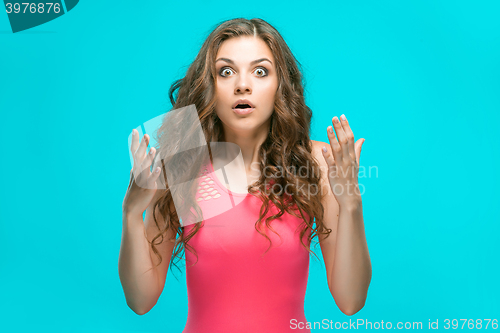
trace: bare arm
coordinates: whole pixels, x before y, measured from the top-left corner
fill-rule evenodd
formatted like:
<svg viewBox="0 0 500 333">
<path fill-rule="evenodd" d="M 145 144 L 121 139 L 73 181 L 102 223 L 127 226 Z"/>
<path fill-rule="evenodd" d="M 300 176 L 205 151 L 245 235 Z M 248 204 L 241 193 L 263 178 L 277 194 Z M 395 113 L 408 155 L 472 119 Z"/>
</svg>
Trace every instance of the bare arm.
<svg viewBox="0 0 500 333">
<path fill-rule="evenodd" d="M 364 306 L 367 296 L 369 286 L 371 279 L 371 263 L 365 235 L 361 200 L 357 201 L 353 201 L 352 206 L 340 206 L 340 211 L 337 230 L 337 242 L 334 252 L 332 249 L 326 258 L 330 259 L 335 252 L 329 284 L 333 295 L 336 301 L 347 309 L 344 313 L 348 315 L 354 314 L 360 310 Z"/>
<path fill-rule="evenodd" d="M 118 264 L 120 280 L 122 285 L 128 306 L 137 314 L 142 315 L 150 311 L 157 302 L 162 292 L 166 278 L 168 267 L 174 246 L 174 241 L 168 241 L 171 239 L 175 240 L 175 236 L 172 231 L 167 232 L 167 236 L 160 245 L 155 245 L 162 257 L 162 263 L 157 267 L 159 260 L 153 252 L 149 243 L 159 232 L 153 219 L 152 212 L 153 206 L 160 194 L 158 190 L 146 211 L 145 226 L 142 216 L 123 214 L 123 224 L 122 239 Z M 161 217 L 157 209 L 156 216 L 159 226 L 163 228 Z"/>
<path fill-rule="evenodd" d="M 329 289 L 339 309 L 346 315 L 353 315 L 364 307 L 371 278 L 371 263 L 365 235 L 361 199 L 353 195 L 353 200 L 342 206 L 339 205 L 328 182 L 328 169 L 325 159 L 321 155 L 320 149 L 324 146 L 332 153 L 330 145 L 322 142 L 314 142 L 314 154 L 322 169 L 321 189 L 327 195 L 322 199 L 325 210 L 324 223 L 326 227 L 333 230 L 329 237 L 319 235 L 320 244 L 325 264 Z"/>
</svg>

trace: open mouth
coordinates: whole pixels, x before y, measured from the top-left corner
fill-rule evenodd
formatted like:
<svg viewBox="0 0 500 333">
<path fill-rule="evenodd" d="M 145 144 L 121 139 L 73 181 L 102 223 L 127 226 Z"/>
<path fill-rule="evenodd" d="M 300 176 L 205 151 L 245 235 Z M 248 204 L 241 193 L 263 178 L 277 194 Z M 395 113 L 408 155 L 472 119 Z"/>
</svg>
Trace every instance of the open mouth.
<svg viewBox="0 0 500 333">
<path fill-rule="evenodd" d="M 241 109 L 245 109 L 250 108 L 252 107 L 248 104 L 239 104 L 234 108 Z"/>
<path fill-rule="evenodd" d="M 248 104 L 238 104 L 233 108 L 233 112 L 239 115 L 246 115 L 252 113 L 254 109 L 255 108 Z"/>
</svg>

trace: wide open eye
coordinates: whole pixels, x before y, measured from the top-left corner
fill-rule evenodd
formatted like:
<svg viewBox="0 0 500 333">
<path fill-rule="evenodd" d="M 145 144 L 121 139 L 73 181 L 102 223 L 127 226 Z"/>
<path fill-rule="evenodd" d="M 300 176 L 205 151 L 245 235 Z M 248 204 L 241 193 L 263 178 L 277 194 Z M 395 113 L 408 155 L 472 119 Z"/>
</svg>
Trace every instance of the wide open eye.
<svg viewBox="0 0 500 333">
<path fill-rule="evenodd" d="M 227 77 L 232 72 L 234 72 L 231 68 L 226 66 L 227 67 L 222 67 L 219 71 L 219 75 L 223 77 Z M 264 77 L 268 75 L 268 70 L 264 67 L 257 67 L 254 72 L 260 77 Z"/>
<path fill-rule="evenodd" d="M 256 74 L 261 77 L 264 77 L 268 75 L 268 72 L 266 68 L 262 67 L 257 67 L 259 68 L 256 68 L 255 72 L 259 74 Z M 256 71 L 261 71 L 259 72 L 263 74 L 260 74 Z"/>
<path fill-rule="evenodd" d="M 225 77 L 229 75 L 225 74 L 226 73 L 229 71 L 229 72 L 233 70 L 229 67 L 224 67 L 219 71 L 219 75 Z"/>
</svg>

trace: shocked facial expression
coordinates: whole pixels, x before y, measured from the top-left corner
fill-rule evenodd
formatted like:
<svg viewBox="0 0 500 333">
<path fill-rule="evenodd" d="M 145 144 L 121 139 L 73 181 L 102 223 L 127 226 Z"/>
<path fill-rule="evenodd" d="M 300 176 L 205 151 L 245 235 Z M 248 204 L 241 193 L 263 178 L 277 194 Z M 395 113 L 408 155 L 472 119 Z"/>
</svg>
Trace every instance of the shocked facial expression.
<svg viewBox="0 0 500 333">
<path fill-rule="evenodd" d="M 270 49 L 262 39 L 255 37 L 234 37 L 223 42 L 216 56 L 216 101 L 215 112 L 225 126 L 230 130 L 236 132 L 252 132 L 267 124 L 274 110 L 274 104 L 278 83 L 275 65 L 275 60 Z"/>
</svg>

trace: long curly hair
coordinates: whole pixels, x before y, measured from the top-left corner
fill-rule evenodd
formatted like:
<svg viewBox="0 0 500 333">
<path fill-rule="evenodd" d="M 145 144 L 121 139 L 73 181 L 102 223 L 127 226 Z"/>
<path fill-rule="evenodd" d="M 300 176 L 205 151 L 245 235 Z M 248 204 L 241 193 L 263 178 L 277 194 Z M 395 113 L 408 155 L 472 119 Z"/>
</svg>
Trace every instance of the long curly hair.
<svg viewBox="0 0 500 333">
<path fill-rule="evenodd" d="M 299 63 L 278 31 L 266 21 L 257 18 L 251 19 L 238 18 L 221 22 L 207 37 L 195 59 L 189 67 L 184 78 L 174 81 L 169 90 L 169 96 L 174 110 L 195 104 L 206 142 L 222 142 L 224 136 L 222 124 L 215 111 L 216 68 L 215 63 L 217 52 L 225 40 L 242 36 L 252 36 L 260 38 L 268 45 L 275 58 L 278 84 L 269 133 L 267 138 L 258 151 L 260 164 L 260 177 L 257 182 L 249 186 L 248 192 L 259 196 L 263 203 L 255 229 L 272 243 L 269 237 L 260 230 L 264 218 L 269 211 L 272 202 L 278 209 L 278 213 L 265 218 L 265 225 L 269 228 L 272 220 L 280 217 L 286 212 L 303 219 L 303 227 L 300 236 L 303 247 L 317 257 L 310 247 L 312 240 L 320 234 L 329 235 L 332 230 L 325 227 L 323 222 L 324 210 L 322 203 L 322 191 L 316 191 L 317 195 L 309 196 L 300 189 L 320 188 L 321 170 L 312 155 L 312 143 L 309 137 L 312 111 L 305 103 L 303 77 L 299 68 Z M 154 245 L 163 242 L 165 235 L 169 229 L 177 237 L 168 241 L 175 243 L 171 259 L 182 259 L 182 250 L 187 249 L 197 255 L 195 250 L 187 243 L 203 225 L 198 221 L 187 235 L 179 220 L 180 213 L 172 208 L 173 197 L 166 178 L 164 177 L 165 190 L 155 203 L 153 211 L 153 217 L 159 232 L 149 244 L 161 263 L 162 257 Z M 161 160 L 162 176 L 166 175 L 164 170 L 186 170 L 178 165 L 185 165 L 201 166 L 200 151 L 179 156 L 178 152 L 182 152 L 183 137 L 197 135 L 194 128 L 183 133 L 167 133 L 176 127 L 174 122 L 183 120 L 172 116 L 167 130 L 167 124 L 163 123 L 154 135 L 157 141 L 156 148 L 158 152 L 156 156 L 178 156 L 175 160 L 166 158 Z M 278 188 L 287 189 L 286 193 L 281 190 L 276 193 L 267 191 L 270 183 L 279 184 Z M 196 166 L 191 174 L 180 174 L 175 176 L 196 179 Z M 190 204 L 196 211 L 201 212 L 195 200 L 189 200 Z M 160 228 L 155 212 L 157 208 L 161 215 L 162 223 Z M 307 238 L 307 245 L 302 240 L 309 228 L 311 232 Z M 194 184 L 187 189 L 186 193 L 195 193 Z M 166 145 L 167 138 L 178 138 L 176 143 L 171 141 Z M 170 260 L 170 268 L 174 265 L 179 269 L 173 260 Z M 213 156 L 208 144 L 210 159 Z M 305 168 L 306 177 L 301 176 Z M 295 170 L 301 170 L 299 176 Z"/>
</svg>

